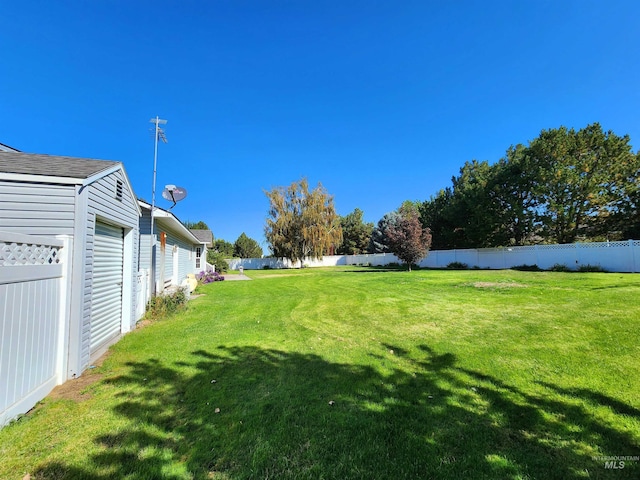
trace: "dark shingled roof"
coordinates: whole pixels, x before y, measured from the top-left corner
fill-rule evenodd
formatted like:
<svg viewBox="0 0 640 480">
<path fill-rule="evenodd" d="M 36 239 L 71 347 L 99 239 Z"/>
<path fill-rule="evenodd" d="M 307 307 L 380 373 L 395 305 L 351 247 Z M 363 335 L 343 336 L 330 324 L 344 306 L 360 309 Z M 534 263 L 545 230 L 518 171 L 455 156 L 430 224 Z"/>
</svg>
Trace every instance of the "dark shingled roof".
<svg viewBox="0 0 640 480">
<path fill-rule="evenodd" d="M 213 235 L 211 230 L 197 229 L 190 229 L 190 231 L 199 241 L 203 243 L 212 244 L 213 242 Z"/>
<path fill-rule="evenodd" d="M 92 176 L 119 164 L 120 162 L 78 158 L 74 157 L 58 156 L 38 154 L 31 154 L 20 152 L 4 152 L 0 151 L 0 173 L 9 173 L 84 179 Z"/>
</svg>

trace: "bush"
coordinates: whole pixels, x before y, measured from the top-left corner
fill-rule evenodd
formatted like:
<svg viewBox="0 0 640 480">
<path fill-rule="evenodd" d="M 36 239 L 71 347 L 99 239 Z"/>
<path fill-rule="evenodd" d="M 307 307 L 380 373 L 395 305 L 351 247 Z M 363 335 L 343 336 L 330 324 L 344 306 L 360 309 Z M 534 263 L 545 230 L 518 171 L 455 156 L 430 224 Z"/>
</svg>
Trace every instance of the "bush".
<svg viewBox="0 0 640 480">
<path fill-rule="evenodd" d="M 527 271 L 538 272 L 543 270 L 535 264 L 530 265 L 524 264 L 522 265 L 512 266 L 511 269 L 521 271 Z"/>
<path fill-rule="evenodd" d="M 209 251 L 207 257 L 207 262 L 211 264 L 215 265 L 216 271 L 221 272 L 226 272 L 229 270 L 229 266 L 227 262 L 223 253 Z"/>
<path fill-rule="evenodd" d="M 604 273 L 608 271 L 599 265 L 594 265 L 586 264 L 584 265 L 580 265 L 577 269 L 578 272 L 600 272 Z"/>
<path fill-rule="evenodd" d="M 224 281 L 224 276 L 222 276 L 216 272 L 200 272 L 196 277 L 196 278 L 200 284 L 206 284 L 218 281 Z"/>
<path fill-rule="evenodd" d="M 183 289 L 178 289 L 177 291 L 171 294 L 153 296 L 148 303 L 145 318 L 158 319 L 171 315 L 180 310 L 184 309 L 187 301 L 187 297 Z"/>
<path fill-rule="evenodd" d="M 572 271 L 567 265 L 563 264 L 554 264 L 550 269 L 550 271 L 555 272 L 570 272 Z"/>
<path fill-rule="evenodd" d="M 448 269 L 460 270 L 464 270 L 469 269 L 468 264 L 456 261 L 450 263 L 445 267 Z"/>
<path fill-rule="evenodd" d="M 262 269 L 265 270 L 270 270 L 271 268 L 271 266 L 269 265 L 263 265 Z"/>
</svg>

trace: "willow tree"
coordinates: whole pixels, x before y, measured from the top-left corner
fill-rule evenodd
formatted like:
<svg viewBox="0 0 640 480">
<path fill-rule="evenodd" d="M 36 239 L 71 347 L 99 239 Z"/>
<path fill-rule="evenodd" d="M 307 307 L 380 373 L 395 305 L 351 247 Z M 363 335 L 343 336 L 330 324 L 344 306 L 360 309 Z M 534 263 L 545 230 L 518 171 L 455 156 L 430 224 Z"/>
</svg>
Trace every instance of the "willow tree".
<svg viewBox="0 0 640 480">
<path fill-rule="evenodd" d="M 333 199 L 319 182 L 314 190 L 309 190 L 308 181 L 304 178 L 286 187 L 276 187 L 270 191 L 264 191 L 270 203 L 265 229 L 265 236 L 270 246 L 272 254 L 276 257 L 289 259 L 293 263 L 309 258 L 315 259 L 332 252 L 334 248 L 342 242 L 342 230 L 340 224 L 340 217 L 336 214 Z"/>
</svg>

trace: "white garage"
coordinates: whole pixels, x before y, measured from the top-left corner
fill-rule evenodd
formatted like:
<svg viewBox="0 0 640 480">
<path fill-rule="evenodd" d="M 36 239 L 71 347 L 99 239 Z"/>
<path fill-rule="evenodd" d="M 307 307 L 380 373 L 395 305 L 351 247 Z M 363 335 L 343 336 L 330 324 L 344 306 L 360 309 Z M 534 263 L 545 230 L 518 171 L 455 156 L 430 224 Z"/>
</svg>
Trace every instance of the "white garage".
<svg viewBox="0 0 640 480">
<path fill-rule="evenodd" d="M 136 291 L 140 209 L 123 166 L 120 162 L 23 153 L 15 151 L 0 151 L 0 302 L 5 312 L 0 320 L 0 425 L 11 418 L 30 409 L 56 385 L 80 375 L 99 356 L 124 333 L 132 329 L 136 320 Z"/>
</svg>

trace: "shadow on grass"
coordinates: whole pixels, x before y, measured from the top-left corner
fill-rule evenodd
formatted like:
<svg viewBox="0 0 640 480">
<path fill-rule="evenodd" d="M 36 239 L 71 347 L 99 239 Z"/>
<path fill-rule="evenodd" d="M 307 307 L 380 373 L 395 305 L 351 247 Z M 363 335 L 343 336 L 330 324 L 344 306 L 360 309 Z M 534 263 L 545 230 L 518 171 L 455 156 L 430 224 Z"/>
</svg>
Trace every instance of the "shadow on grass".
<svg viewBox="0 0 640 480">
<path fill-rule="evenodd" d="M 541 397 L 522 391 L 495 378 L 460 367 L 454 354 L 437 352 L 422 344 L 416 352 L 402 351 L 407 368 L 381 373 L 374 358 L 371 365 L 348 365 L 328 362 L 319 356 L 247 347 L 221 347 L 193 352 L 185 363 L 167 364 L 160 360 L 130 363 L 128 374 L 104 381 L 118 387 L 116 410 L 126 426 L 92 439 L 101 448 L 84 469 L 58 462 L 46 464 L 37 471 L 34 478 L 149 478 L 238 478 L 344 479 L 435 478 L 608 478 L 604 462 L 592 460 L 592 455 L 638 455 L 638 439 L 592 414 L 579 400 L 582 396 L 588 404 L 609 405 L 622 415 L 637 415 L 637 410 L 618 401 L 586 391 L 566 391 L 549 384 Z M 638 478 L 639 470 L 637 461 L 616 472 L 616 478 Z M 391 345 L 380 345 L 376 355 L 391 348 L 401 350 Z"/>
</svg>

